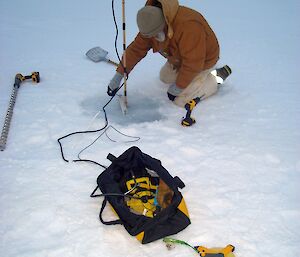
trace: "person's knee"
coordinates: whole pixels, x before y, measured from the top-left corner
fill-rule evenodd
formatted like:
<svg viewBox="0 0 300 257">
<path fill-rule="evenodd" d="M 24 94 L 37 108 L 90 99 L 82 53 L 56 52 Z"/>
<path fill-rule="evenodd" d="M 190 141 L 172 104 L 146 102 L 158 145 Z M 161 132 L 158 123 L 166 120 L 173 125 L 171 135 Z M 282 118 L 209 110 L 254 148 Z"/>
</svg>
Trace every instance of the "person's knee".
<svg viewBox="0 0 300 257">
<path fill-rule="evenodd" d="M 160 72 L 159 77 L 162 82 L 166 84 L 170 84 L 172 83 L 170 77 L 170 75 L 169 77 L 165 70 L 162 69 Z"/>
<path fill-rule="evenodd" d="M 201 99 L 204 99 L 216 93 L 218 89 L 218 85 L 214 77 L 210 74 L 206 72 L 201 74 L 196 78 L 193 81 L 180 95 L 176 97 L 174 103 L 179 106 L 184 107 L 185 104 L 196 97 L 201 97 Z"/>
<path fill-rule="evenodd" d="M 175 83 L 177 77 L 177 73 L 176 70 L 174 70 L 170 64 L 167 63 L 161 68 L 159 76 L 160 80 L 164 83 L 169 84 Z"/>
<path fill-rule="evenodd" d="M 204 89 L 206 97 L 208 97 L 215 94 L 218 90 L 218 84 L 215 78 L 212 74 L 209 74 L 206 79 L 205 82 L 205 87 Z"/>
</svg>

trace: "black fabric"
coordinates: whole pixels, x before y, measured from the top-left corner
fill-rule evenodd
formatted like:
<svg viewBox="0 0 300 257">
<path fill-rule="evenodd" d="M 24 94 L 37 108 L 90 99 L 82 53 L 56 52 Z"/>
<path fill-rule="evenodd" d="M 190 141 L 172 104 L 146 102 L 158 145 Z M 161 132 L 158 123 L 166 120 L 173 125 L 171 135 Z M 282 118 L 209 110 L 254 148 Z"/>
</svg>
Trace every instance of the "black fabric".
<svg viewBox="0 0 300 257">
<path fill-rule="evenodd" d="M 168 92 L 167 91 L 167 95 L 169 99 L 169 100 L 174 101 L 176 97 L 176 96 L 173 95 Z"/>
<path fill-rule="evenodd" d="M 187 216 L 177 208 L 182 200 L 182 194 L 179 192 L 178 187 L 183 188 L 185 184 L 177 177 L 173 178 L 166 169 L 162 166 L 160 161 L 144 153 L 138 147 L 131 147 L 117 158 L 110 158 L 112 161 L 111 165 L 102 173 L 97 177 L 97 183 L 99 188 L 103 194 L 115 193 L 118 194 L 123 194 L 128 190 L 126 187 L 126 181 L 132 180 L 133 175 L 137 178 L 150 175 L 145 168 L 156 172 L 160 179 L 161 179 L 174 191 L 174 195 L 171 204 L 152 218 L 143 215 L 139 215 L 131 212 L 128 206 L 125 204 L 123 196 L 114 196 L 106 195 L 99 216 L 102 223 L 107 225 L 122 224 L 131 236 L 135 236 L 142 232 L 144 232 L 142 243 L 148 243 L 161 238 L 177 233 L 182 230 L 190 224 L 190 218 Z M 119 220 L 113 221 L 104 221 L 102 218 L 102 213 L 106 205 L 106 201 L 108 201 L 118 215 Z"/>
<path fill-rule="evenodd" d="M 107 88 L 107 92 L 108 96 L 115 96 L 115 95 L 117 92 L 119 88 L 117 88 L 113 90 L 108 86 Z"/>
</svg>

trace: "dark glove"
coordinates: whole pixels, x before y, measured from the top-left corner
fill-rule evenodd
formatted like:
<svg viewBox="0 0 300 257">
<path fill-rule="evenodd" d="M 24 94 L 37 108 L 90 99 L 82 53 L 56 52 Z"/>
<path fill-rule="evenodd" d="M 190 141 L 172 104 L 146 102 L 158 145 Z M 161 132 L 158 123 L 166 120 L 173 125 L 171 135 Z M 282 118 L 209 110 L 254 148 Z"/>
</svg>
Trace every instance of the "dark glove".
<svg viewBox="0 0 300 257">
<path fill-rule="evenodd" d="M 177 96 L 184 90 L 176 86 L 178 85 L 174 84 L 173 84 L 169 86 L 167 93 L 169 100 L 174 101 Z"/>
<path fill-rule="evenodd" d="M 109 96 L 113 96 L 117 93 L 118 89 L 119 88 L 113 89 L 115 90 L 110 89 L 109 85 L 107 88 L 107 93 Z"/>
<path fill-rule="evenodd" d="M 110 96 L 114 96 L 118 90 L 122 79 L 123 77 L 123 75 L 117 72 L 116 72 L 114 76 L 111 80 L 108 86 L 107 90 L 107 94 Z"/>
<path fill-rule="evenodd" d="M 169 99 L 169 100 L 174 101 L 176 97 L 176 96 L 173 95 L 168 92 L 167 94 Z"/>
</svg>

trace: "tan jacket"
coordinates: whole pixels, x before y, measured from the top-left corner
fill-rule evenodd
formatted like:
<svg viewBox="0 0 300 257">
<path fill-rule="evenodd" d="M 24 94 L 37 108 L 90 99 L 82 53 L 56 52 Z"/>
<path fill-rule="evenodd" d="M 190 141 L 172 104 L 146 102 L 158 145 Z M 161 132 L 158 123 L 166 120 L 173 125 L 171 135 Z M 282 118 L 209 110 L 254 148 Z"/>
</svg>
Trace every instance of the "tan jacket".
<svg viewBox="0 0 300 257">
<path fill-rule="evenodd" d="M 145 38 L 139 32 L 134 41 L 130 44 L 126 50 L 126 69 L 128 74 L 140 60 L 144 58 L 149 50 L 152 49 L 154 53 L 158 52 L 162 54 L 169 62 L 175 66 L 178 71 L 178 76 L 176 81 L 176 85 L 181 88 L 186 88 L 197 74 L 198 75 L 201 71 L 214 67 L 219 58 L 219 45 L 216 37 L 214 33 L 207 22 L 201 14 L 189 8 L 179 5 L 177 0 L 148 0 L 146 5 L 152 5 L 156 2 L 160 2 L 163 10 L 167 25 L 166 31 L 167 39 L 163 42 L 159 42 L 153 38 Z M 121 64 L 117 69 L 117 71 L 123 74 L 123 68 Z"/>
</svg>

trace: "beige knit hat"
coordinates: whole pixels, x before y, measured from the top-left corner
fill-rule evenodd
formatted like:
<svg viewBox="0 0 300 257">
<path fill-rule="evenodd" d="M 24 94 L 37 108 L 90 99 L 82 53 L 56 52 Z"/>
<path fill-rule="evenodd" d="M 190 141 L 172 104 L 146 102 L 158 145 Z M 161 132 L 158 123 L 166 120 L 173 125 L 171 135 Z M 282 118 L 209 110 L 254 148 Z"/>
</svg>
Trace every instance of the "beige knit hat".
<svg viewBox="0 0 300 257">
<path fill-rule="evenodd" d="M 163 30 L 165 25 L 165 19 L 163 13 L 163 12 L 160 8 L 152 6 L 146 6 L 144 7 L 138 11 L 137 16 L 137 24 L 140 32 L 143 36 L 148 37 L 152 37 L 156 36 L 159 32 Z"/>
</svg>

